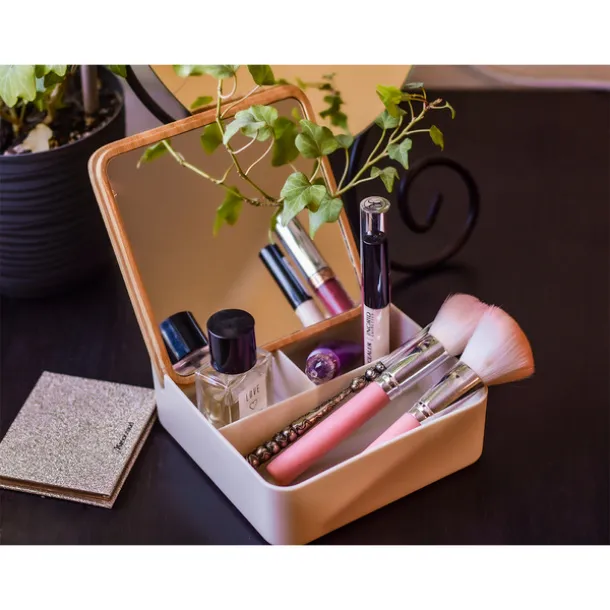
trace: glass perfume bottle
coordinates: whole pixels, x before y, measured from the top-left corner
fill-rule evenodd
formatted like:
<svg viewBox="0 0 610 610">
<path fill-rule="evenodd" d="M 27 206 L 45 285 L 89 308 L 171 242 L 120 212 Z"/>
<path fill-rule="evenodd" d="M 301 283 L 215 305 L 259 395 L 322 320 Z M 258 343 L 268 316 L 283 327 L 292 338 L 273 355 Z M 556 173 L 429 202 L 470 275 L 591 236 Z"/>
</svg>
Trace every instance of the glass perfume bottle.
<svg viewBox="0 0 610 610">
<path fill-rule="evenodd" d="M 220 428 L 266 408 L 268 404 L 267 395 L 268 371 L 272 355 L 261 349 L 257 349 L 254 330 L 255 320 L 248 312 L 237 309 L 225 309 L 217 312 L 210 317 L 207 323 L 207 329 L 210 352 L 210 358 L 196 373 L 196 388 L 198 408 L 216 428 Z"/>
<path fill-rule="evenodd" d="M 202 366 L 209 353 L 208 342 L 205 335 L 190 311 L 181 311 L 170 316 L 161 322 L 160 326 L 161 334 L 173 368 L 178 375 L 185 376 L 190 375 Z"/>
</svg>

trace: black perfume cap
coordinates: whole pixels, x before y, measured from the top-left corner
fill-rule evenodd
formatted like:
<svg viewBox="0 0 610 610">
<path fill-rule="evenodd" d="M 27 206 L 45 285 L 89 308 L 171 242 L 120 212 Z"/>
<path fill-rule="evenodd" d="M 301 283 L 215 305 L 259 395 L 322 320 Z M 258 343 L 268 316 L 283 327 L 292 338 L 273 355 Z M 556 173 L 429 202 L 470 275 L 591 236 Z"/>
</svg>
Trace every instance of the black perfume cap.
<svg viewBox="0 0 610 610">
<path fill-rule="evenodd" d="M 187 356 L 199 349 L 207 346 L 208 342 L 203 331 L 190 311 L 181 311 L 170 316 L 163 321 L 160 325 L 161 333 L 172 365 L 180 361 Z"/>
<path fill-rule="evenodd" d="M 300 281 L 277 245 L 273 244 L 264 247 L 259 253 L 259 257 L 262 261 L 274 279 L 293 309 L 297 309 L 302 303 L 312 299 L 303 285 Z"/>
<path fill-rule="evenodd" d="M 232 375 L 243 373 L 249 370 L 255 365 L 257 356 L 256 351 L 256 344 L 254 327 L 255 323 L 253 316 L 244 310 L 236 309 L 225 309 L 217 312 L 208 319 L 207 326 L 211 364 L 219 372 Z"/>
</svg>

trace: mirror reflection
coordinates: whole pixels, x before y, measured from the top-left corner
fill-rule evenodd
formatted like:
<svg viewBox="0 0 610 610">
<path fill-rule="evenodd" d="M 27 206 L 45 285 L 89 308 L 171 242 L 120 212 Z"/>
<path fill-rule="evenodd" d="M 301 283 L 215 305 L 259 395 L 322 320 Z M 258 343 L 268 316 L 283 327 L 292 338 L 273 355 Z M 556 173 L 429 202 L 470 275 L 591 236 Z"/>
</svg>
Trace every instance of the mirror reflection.
<svg viewBox="0 0 610 610">
<path fill-rule="evenodd" d="M 206 337 L 198 336 L 198 328 L 205 334 L 207 319 L 222 309 L 242 309 L 254 316 L 257 345 L 262 346 L 355 307 L 360 299 L 359 283 L 339 223 L 325 224 L 318 230 L 313 241 L 308 237 L 308 219 L 306 210 L 284 228 L 278 224 L 275 232 L 270 230 L 274 208 L 243 203 L 235 216 L 225 214 L 219 219 L 217 209 L 226 201 L 227 191 L 180 164 L 169 152 L 137 166 L 147 146 L 122 153 L 111 159 L 108 166 L 108 176 L 115 200 L 155 321 L 159 325 L 175 314 L 167 328 L 170 333 L 182 328 L 191 335 L 190 342 L 204 350 Z M 310 175 L 313 170 L 313 162 L 300 158 L 293 165 L 272 166 L 269 157 L 256 164 L 269 145 L 237 134 L 231 142 L 235 151 L 244 148 L 239 154 L 240 164 L 257 185 L 277 197 L 289 174 L 296 169 Z M 222 145 L 209 155 L 202 146 L 203 126 L 171 137 L 171 147 L 177 155 L 208 175 L 221 178 L 232 164 L 227 152 Z M 234 168 L 226 183 L 238 188 L 246 198 L 256 199 L 256 191 L 237 177 Z M 303 112 L 298 100 L 284 100 L 275 104 L 281 117 Z M 191 374 L 198 358 L 177 363 L 178 352 L 172 360 L 176 372 L 183 375 Z"/>
</svg>

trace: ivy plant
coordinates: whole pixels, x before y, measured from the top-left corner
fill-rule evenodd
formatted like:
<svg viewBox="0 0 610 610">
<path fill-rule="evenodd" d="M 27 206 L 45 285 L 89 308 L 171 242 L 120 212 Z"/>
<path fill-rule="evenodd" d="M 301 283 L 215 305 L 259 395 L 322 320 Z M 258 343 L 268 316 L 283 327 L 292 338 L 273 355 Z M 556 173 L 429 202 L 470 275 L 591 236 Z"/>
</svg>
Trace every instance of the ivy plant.
<svg viewBox="0 0 610 610">
<path fill-rule="evenodd" d="M 399 176 L 395 166 L 383 166 L 387 160 L 395 161 L 407 170 L 414 135 L 428 134 L 434 144 L 444 149 L 443 133 L 435 124 L 425 126 L 423 122 L 431 112 L 446 109 L 455 117 L 455 112 L 449 103 L 441 99 L 429 100 L 422 83 L 407 83 L 402 88 L 381 85 L 377 86 L 377 93 L 385 109 L 374 121 L 380 129 L 380 137 L 365 162 L 351 179 L 347 180 L 349 151 L 354 139 L 348 132 L 348 116 L 342 111 L 343 101 L 334 84 L 334 74 L 325 75 L 319 83 L 308 83 L 298 80 L 296 84 L 303 89 L 314 87 L 327 93 L 323 99 L 329 106 L 319 114 L 330 126 L 320 125 L 299 116 L 280 116 L 275 106 L 255 105 L 237 112 L 231 120 L 227 116 L 233 107 L 265 86 L 287 83 L 282 79 L 276 80 L 270 65 L 248 65 L 247 69 L 254 85 L 244 97 L 234 100 L 239 65 L 182 65 L 173 67 L 179 76 L 207 75 L 216 79 L 216 97 L 198 98 L 192 107 L 214 105 L 215 121 L 203 128 L 200 139 L 203 152 L 210 155 L 222 146 L 229 155 L 229 164 L 222 176 L 213 176 L 200 167 L 188 161 L 176 150 L 168 138 L 145 149 L 138 165 L 152 161 L 164 154 L 169 154 L 182 166 L 225 190 L 225 198 L 217 209 L 213 230 L 215 236 L 224 224 L 233 225 L 237 222 L 244 204 L 272 208 L 271 230 L 278 221 L 285 225 L 303 210 L 308 209 L 311 237 L 325 223 L 336 222 L 342 209 L 342 196 L 351 189 L 368 181 L 379 179 L 390 194 Z M 251 170 L 266 158 L 275 166 L 286 166 L 292 170 L 279 193 L 269 193 L 252 179 Z M 336 188 L 331 189 L 320 175 L 322 158 L 338 150 L 344 150 L 345 168 Z M 264 153 L 248 167 L 244 167 L 239 154 L 257 142 L 263 143 Z M 314 161 L 313 170 L 308 174 L 298 171 L 293 163 L 299 156 Z M 254 195 L 243 195 L 230 177 L 233 170 L 241 182 L 247 183 Z M 238 150 L 233 145 L 233 139 L 239 133 L 250 140 Z M 331 127 L 343 132 L 332 132 Z"/>
<path fill-rule="evenodd" d="M 9 123 L 17 137 L 26 128 L 30 129 L 39 124 L 49 125 L 54 121 L 57 111 L 66 106 L 64 97 L 68 84 L 79 69 L 78 65 L 0 65 L 0 119 Z M 94 114 L 97 110 L 97 100 L 93 97 L 98 91 L 94 89 L 93 95 L 83 90 L 83 106 L 86 114 Z M 107 66 L 113 73 L 126 77 L 126 67 L 122 65 L 111 65 Z M 81 74 L 88 72 L 91 80 L 95 75 L 97 66 L 80 66 Z M 36 113 L 36 121 L 27 121 L 30 113 Z"/>
</svg>

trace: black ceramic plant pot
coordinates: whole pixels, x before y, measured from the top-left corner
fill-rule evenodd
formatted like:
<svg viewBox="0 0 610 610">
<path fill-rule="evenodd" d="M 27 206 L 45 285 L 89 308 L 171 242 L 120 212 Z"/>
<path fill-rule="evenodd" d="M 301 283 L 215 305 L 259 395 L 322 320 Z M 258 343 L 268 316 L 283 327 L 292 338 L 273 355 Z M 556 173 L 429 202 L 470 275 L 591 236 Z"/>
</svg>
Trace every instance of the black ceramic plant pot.
<svg viewBox="0 0 610 610">
<path fill-rule="evenodd" d="M 75 282 L 91 275 L 109 264 L 113 257 L 107 233 L 88 177 L 87 162 L 94 151 L 106 144 L 125 136 L 125 114 L 122 90 L 118 79 L 108 71 L 100 69 L 100 79 L 120 96 L 120 102 L 114 115 L 107 123 L 78 141 L 44 152 L 0 157 L 0 294 L 17 297 L 38 297 L 58 292 Z"/>
</svg>

